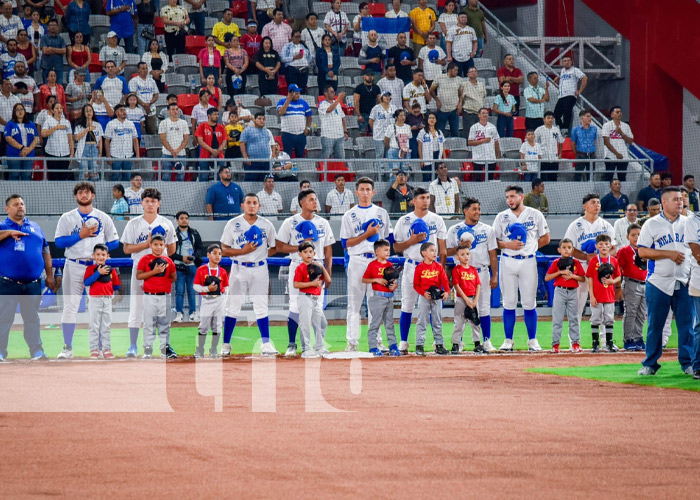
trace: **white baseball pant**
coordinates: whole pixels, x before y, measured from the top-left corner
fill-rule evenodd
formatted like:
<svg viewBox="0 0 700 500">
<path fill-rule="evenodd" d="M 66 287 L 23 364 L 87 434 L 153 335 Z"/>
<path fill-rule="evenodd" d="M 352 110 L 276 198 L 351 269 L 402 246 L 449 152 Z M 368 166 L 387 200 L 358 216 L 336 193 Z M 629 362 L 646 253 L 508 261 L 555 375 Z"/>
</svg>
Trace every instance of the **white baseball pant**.
<svg viewBox="0 0 700 500">
<path fill-rule="evenodd" d="M 314 350 L 319 352 L 324 346 L 325 334 L 328 324 L 323 311 L 323 295 L 316 296 L 304 293 L 299 295 L 297 300 L 301 310 L 299 318 L 299 328 L 302 341 L 302 350 L 306 350 L 311 345 L 310 341 L 311 329 L 313 327 L 315 335 Z"/>
<path fill-rule="evenodd" d="M 213 334 L 221 333 L 223 320 L 222 308 L 226 296 L 222 295 L 214 296 L 210 296 L 201 296 L 200 311 L 200 321 L 198 330 L 200 335 L 208 335 L 210 328 Z"/>
<path fill-rule="evenodd" d="M 420 297 L 413 287 L 414 276 L 416 265 L 411 263 L 406 258 L 404 265 L 404 267 L 401 278 L 401 311 L 403 312 L 412 314 L 415 308 L 417 299 Z"/>
<path fill-rule="evenodd" d="M 503 296 L 503 308 L 512 310 L 516 309 L 518 300 L 518 291 L 520 291 L 520 298 L 523 310 L 531 310 L 536 308 L 536 296 L 538 281 L 538 274 L 536 258 L 522 259 L 515 259 L 502 256 L 500 266 L 500 285 Z"/>
<path fill-rule="evenodd" d="M 91 351 L 99 348 L 101 339 L 101 346 L 103 350 L 111 350 L 111 333 L 112 311 L 112 295 L 105 296 L 90 296 L 88 299 L 89 325 L 89 347 Z"/>
<path fill-rule="evenodd" d="M 246 296 L 249 296 L 252 302 L 256 319 L 260 319 L 268 316 L 268 304 L 269 278 L 267 265 L 263 265 L 255 267 L 246 267 L 239 264 L 232 264 L 229 280 L 229 287 L 226 294 L 226 310 L 225 315 L 232 318 L 237 318 L 245 301 Z M 291 288 L 290 290 L 290 309 L 291 307 Z M 290 266 L 290 274 L 292 267 L 294 266 Z"/>
<path fill-rule="evenodd" d="M 144 347 L 152 347 L 154 343 L 157 329 L 160 342 L 160 347 L 162 351 L 169 342 L 170 334 L 170 327 L 172 311 L 172 300 L 170 294 L 162 295 L 155 295 L 143 294 L 143 312 L 144 324 L 143 335 Z"/>
<path fill-rule="evenodd" d="M 77 315 L 84 288 L 84 275 L 87 266 L 66 259 L 62 280 L 63 308 L 61 319 L 62 323 L 73 324 L 77 322 Z"/>
<path fill-rule="evenodd" d="M 360 310 L 365 297 L 370 295 L 371 285 L 362 283 L 362 278 L 369 264 L 373 260 L 359 255 L 357 256 L 350 256 L 347 271 L 347 302 L 346 337 L 349 344 L 357 345 L 360 337 Z M 368 307 L 368 324 L 371 320 Z"/>
<path fill-rule="evenodd" d="M 477 304 L 477 309 L 480 317 L 486 316 L 490 316 L 491 289 L 490 284 L 491 275 L 488 266 L 479 270 L 479 278 L 481 283 L 479 297 Z"/>
<path fill-rule="evenodd" d="M 583 282 L 579 282 L 577 290 L 578 308 L 578 320 L 580 325 L 582 318 L 584 309 L 588 300 L 589 291 L 588 280 L 587 276 Z"/>
<path fill-rule="evenodd" d="M 144 311 L 143 303 L 144 301 L 143 280 L 137 280 L 137 263 L 135 262 L 132 268 L 130 283 L 130 300 L 128 326 L 130 328 L 139 328 L 143 325 Z"/>
</svg>

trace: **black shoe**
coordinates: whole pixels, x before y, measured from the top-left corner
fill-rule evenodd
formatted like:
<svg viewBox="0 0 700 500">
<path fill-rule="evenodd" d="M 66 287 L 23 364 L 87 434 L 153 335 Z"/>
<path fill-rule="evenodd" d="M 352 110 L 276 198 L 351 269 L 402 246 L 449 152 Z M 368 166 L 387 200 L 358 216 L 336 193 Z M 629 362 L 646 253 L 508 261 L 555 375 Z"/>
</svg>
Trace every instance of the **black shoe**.
<svg viewBox="0 0 700 500">
<path fill-rule="evenodd" d="M 486 354 L 486 352 L 483 346 L 481 345 L 477 345 L 476 347 L 475 345 L 474 352 L 476 354 Z"/>
<path fill-rule="evenodd" d="M 441 355 L 448 355 L 449 353 L 450 352 L 446 349 L 445 348 L 443 344 L 436 344 L 435 351 L 436 354 Z"/>
<path fill-rule="evenodd" d="M 700 380 L 700 370 L 695 370 L 693 376 L 694 379 L 696 380 Z"/>
<path fill-rule="evenodd" d="M 613 341 L 609 341 L 607 342 L 606 343 L 606 348 L 607 352 L 612 352 L 610 353 L 618 352 L 619 350 L 619 348 L 615 345 Z"/>
<path fill-rule="evenodd" d="M 422 345 L 416 345 L 415 352 L 416 355 L 421 356 L 425 356 L 424 346 Z"/>
<path fill-rule="evenodd" d="M 451 350 L 451 354 L 453 355 L 457 355 L 460 354 L 459 348 L 459 344 L 454 344 L 454 342 Z"/>
<path fill-rule="evenodd" d="M 164 354 L 166 359 L 177 359 L 178 357 L 177 353 L 176 353 L 170 345 L 171 344 L 167 344 L 164 350 Z"/>
<path fill-rule="evenodd" d="M 599 341 L 593 341 L 592 346 L 592 353 L 599 353 L 600 351 L 600 345 Z"/>
</svg>

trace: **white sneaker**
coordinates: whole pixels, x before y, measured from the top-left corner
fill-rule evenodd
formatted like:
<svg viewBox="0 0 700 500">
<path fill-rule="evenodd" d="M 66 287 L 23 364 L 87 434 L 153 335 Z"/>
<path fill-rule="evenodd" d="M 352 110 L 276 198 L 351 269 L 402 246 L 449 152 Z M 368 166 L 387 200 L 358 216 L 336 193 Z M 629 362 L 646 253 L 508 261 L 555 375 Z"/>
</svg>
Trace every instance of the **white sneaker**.
<svg viewBox="0 0 700 500">
<path fill-rule="evenodd" d="M 459 342 L 459 353 L 465 352 L 464 351 L 464 344 L 463 342 Z"/>
<path fill-rule="evenodd" d="M 293 358 L 297 356 L 297 345 L 295 344 L 289 344 L 284 356 L 287 358 Z"/>
<path fill-rule="evenodd" d="M 355 344 L 348 343 L 346 347 L 345 352 L 357 352 L 357 345 Z"/>
<path fill-rule="evenodd" d="M 194 312 L 189 315 L 189 320 L 192 322 L 199 322 L 200 317 L 199 316 L 199 312 Z"/>
<path fill-rule="evenodd" d="M 230 356 L 231 354 L 231 347 L 230 343 L 224 343 L 222 346 L 220 353 L 222 357 L 225 356 Z"/>
<path fill-rule="evenodd" d="M 511 352 L 513 351 L 514 343 L 512 339 L 505 339 L 503 343 L 499 349 L 501 351 L 507 351 Z"/>
<path fill-rule="evenodd" d="M 62 351 L 58 354 L 57 359 L 72 359 L 73 355 L 72 346 L 64 345 L 64 347 Z"/>
<path fill-rule="evenodd" d="M 275 356 L 280 354 L 274 347 L 274 346 L 271 342 L 267 342 L 262 344 L 261 349 L 261 354 L 265 356 Z"/>
<path fill-rule="evenodd" d="M 538 339 L 532 339 L 528 341 L 528 345 L 529 351 L 533 352 L 537 352 L 542 351 L 542 349 L 540 345 L 537 340 Z"/>
<path fill-rule="evenodd" d="M 173 322 L 177 323 L 181 323 L 183 320 L 183 313 L 181 312 L 177 312 L 177 313 L 173 321 Z"/>
<path fill-rule="evenodd" d="M 321 356 L 317 353 L 314 351 L 309 349 L 309 350 L 304 351 L 301 356 L 303 358 L 320 358 Z"/>
<path fill-rule="evenodd" d="M 483 347 L 485 351 L 491 353 L 496 352 L 496 350 L 490 340 L 491 339 L 484 340 Z"/>
<path fill-rule="evenodd" d="M 399 345 L 399 350 L 402 354 L 407 355 L 408 353 L 409 347 L 409 343 L 406 341 L 401 341 Z"/>
<path fill-rule="evenodd" d="M 689 375 L 693 375 L 694 373 L 693 367 L 691 366 L 687 366 L 683 371 L 684 374 Z"/>
</svg>

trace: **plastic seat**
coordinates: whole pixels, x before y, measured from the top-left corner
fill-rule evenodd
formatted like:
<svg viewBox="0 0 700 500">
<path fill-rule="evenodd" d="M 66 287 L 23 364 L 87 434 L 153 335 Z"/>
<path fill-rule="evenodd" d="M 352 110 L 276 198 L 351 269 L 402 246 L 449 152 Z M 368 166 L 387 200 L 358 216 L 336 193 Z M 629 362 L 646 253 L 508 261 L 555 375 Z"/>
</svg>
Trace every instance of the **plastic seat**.
<svg viewBox="0 0 700 500">
<path fill-rule="evenodd" d="M 185 39 L 185 49 L 187 54 L 193 55 L 196 57 L 202 49 L 206 47 L 206 36 L 188 35 Z"/>
<path fill-rule="evenodd" d="M 193 107 L 199 103 L 199 98 L 197 94 L 179 94 L 178 97 L 178 105 L 179 107 L 185 115 L 191 115 Z"/>
</svg>

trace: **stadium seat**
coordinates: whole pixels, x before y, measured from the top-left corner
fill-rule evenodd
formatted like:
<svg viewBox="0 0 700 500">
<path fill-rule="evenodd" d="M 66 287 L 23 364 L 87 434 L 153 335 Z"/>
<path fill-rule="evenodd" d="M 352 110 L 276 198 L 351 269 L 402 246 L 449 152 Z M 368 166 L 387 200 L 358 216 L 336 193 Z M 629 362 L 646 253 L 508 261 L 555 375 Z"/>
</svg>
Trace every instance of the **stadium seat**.
<svg viewBox="0 0 700 500">
<path fill-rule="evenodd" d="M 356 116 L 352 115 L 346 115 L 346 123 L 349 134 L 355 141 L 359 136 L 359 126 L 358 121 Z"/>
<path fill-rule="evenodd" d="M 359 4 L 353 2 L 343 6 L 341 10 L 346 13 L 351 22 L 351 23 L 355 16 L 359 14 L 360 12 L 359 8 Z M 351 30 L 352 28 L 352 24 L 350 28 Z"/>
<path fill-rule="evenodd" d="M 247 0 L 232 0 L 230 7 L 233 13 L 234 18 L 248 19 L 248 4 Z M 262 31 L 260 27 L 258 32 Z"/>
<path fill-rule="evenodd" d="M 198 56 L 201 50 L 206 47 L 206 36 L 188 35 L 185 39 L 185 47 L 186 53 L 191 55 Z"/>
<path fill-rule="evenodd" d="M 206 3 L 208 10 L 212 17 L 216 17 L 221 18 L 223 14 L 224 10 L 230 7 L 230 3 L 225 0 L 211 0 Z"/>
<path fill-rule="evenodd" d="M 311 135 L 307 137 L 306 146 L 306 158 L 321 158 L 322 149 L 321 138 L 317 136 Z"/>
<path fill-rule="evenodd" d="M 501 152 L 517 151 L 519 152 L 522 142 L 519 138 L 515 137 L 503 137 L 498 140 Z"/>
<path fill-rule="evenodd" d="M 375 146 L 374 141 L 372 137 L 363 137 L 361 136 L 354 139 L 357 149 L 357 158 L 375 158 Z"/>
<path fill-rule="evenodd" d="M 97 73 L 101 75 L 102 71 L 102 65 L 100 61 L 99 60 L 99 54 L 94 52 L 91 52 L 91 60 L 88 68 L 90 73 Z"/>
<path fill-rule="evenodd" d="M 199 100 L 198 94 L 179 94 L 178 97 L 178 105 L 182 111 L 186 115 L 191 115 L 193 107 L 198 104 Z"/>
<path fill-rule="evenodd" d="M 369 6 L 370 15 L 373 17 L 384 18 L 386 13 L 386 7 L 384 3 L 369 3 L 368 8 Z"/>
<path fill-rule="evenodd" d="M 177 73 L 163 73 L 163 79 L 164 83 L 168 86 L 175 85 L 186 85 L 187 83 L 185 75 Z"/>
<path fill-rule="evenodd" d="M 518 137 L 521 141 L 525 140 L 526 131 L 525 122 L 525 116 L 515 116 L 514 119 L 514 137 Z"/>
<path fill-rule="evenodd" d="M 319 24 L 321 25 L 326 13 L 331 10 L 331 5 L 326 2 L 320 2 L 316 1 L 312 4 L 313 10 L 319 17 Z"/>
<path fill-rule="evenodd" d="M 211 33 L 215 24 L 220 20 L 214 17 L 206 17 L 205 20 L 205 33 Z M 221 17 L 220 14 L 219 17 Z"/>
<path fill-rule="evenodd" d="M 456 159 L 461 159 L 470 158 L 470 154 L 466 139 L 462 137 L 451 137 L 445 139 L 445 144 L 444 146 L 446 150 L 449 150 L 449 158 Z"/>
<path fill-rule="evenodd" d="M 279 136 L 280 132 L 280 118 L 276 115 L 266 115 L 266 123 L 265 127 L 275 136 Z"/>
<path fill-rule="evenodd" d="M 165 31 L 164 30 L 164 24 L 162 19 L 158 16 L 156 16 L 154 20 L 154 32 L 156 36 L 164 36 Z"/>
</svg>

